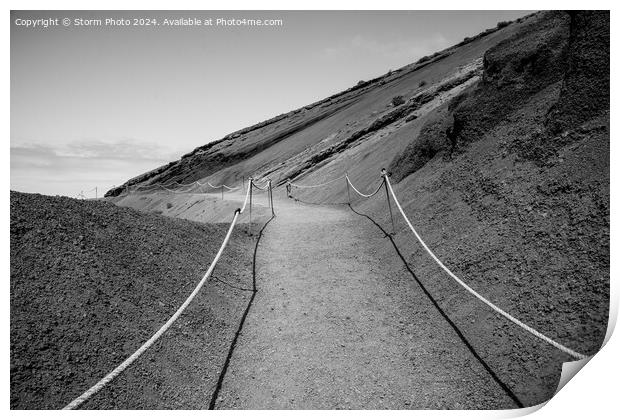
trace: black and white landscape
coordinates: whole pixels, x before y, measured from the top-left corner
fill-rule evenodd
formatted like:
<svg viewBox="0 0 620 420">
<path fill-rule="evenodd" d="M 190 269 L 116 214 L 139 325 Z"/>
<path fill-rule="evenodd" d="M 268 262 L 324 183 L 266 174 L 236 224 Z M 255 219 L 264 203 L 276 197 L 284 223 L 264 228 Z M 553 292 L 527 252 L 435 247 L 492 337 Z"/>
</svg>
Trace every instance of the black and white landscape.
<svg viewBox="0 0 620 420">
<path fill-rule="evenodd" d="M 196 140 L 197 147 L 169 163 L 146 150 L 116 149 L 144 167 L 105 191 L 80 199 L 19 186 L 17 176 L 10 192 L 10 408 L 15 409 L 63 409 L 116 368 L 157 332 L 189 297 L 232 232 L 211 275 L 176 321 L 139 357 L 110 382 L 72 408 L 101 409 L 507 409 L 537 405 L 554 396 L 563 363 L 595 354 L 603 343 L 609 314 L 610 241 L 610 13 L 606 11 L 548 11 L 526 13 L 422 58 L 411 57 L 411 63 L 349 86 L 330 96 L 215 139 Z M 229 118 L 251 102 L 250 93 L 220 111 Z M 12 50 L 37 42 L 13 28 Z M 16 123 L 38 125 L 39 112 L 16 117 Z M 245 78 L 261 72 L 260 68 L 233 69 Z M 418 240 L 417 235 L 454 277 L 444 270 Z M 484 302 L 481 297 L 513 317 L 512 321 Z M 93 171 L 120 168 L 93 163 Z M 16 83 L 38 85 L 15 74 Z M 219 117 L 214 114 L 204 118 L 205 126 Z M 139 100 L 158 102 L 157 93 Z M 471 294 L 454 276 L 480 295 Z M 28 13 L 13 12 L 12 20 Z"/>
</svg>

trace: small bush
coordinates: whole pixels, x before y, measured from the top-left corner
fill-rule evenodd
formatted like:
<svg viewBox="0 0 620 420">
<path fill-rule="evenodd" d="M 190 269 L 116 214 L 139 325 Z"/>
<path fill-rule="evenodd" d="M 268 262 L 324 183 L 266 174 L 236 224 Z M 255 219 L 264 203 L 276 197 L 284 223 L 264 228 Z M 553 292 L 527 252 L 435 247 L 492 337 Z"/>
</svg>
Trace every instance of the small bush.
<svg viewBox="0 0 620 420">
<path fill-rule="evenodd" d="M 393 97 L 391 103 L 393 106 L 397 106 L 401 105 L 405 103 L 405 100 L 403 96 L 402 95 L 398 95 L 398 96 Z"/>
<path fill-rule="evenodd" d="M 419 82 L 419 87 L 423 87 L 423 86 L 427 85 L 427 81 L 423 80 Z"/>
<path fill-rule="evenodd" d="M 170 203 L 167 203 L 166 206 L 167 209 L 170 209 L 174 206 Z"/>
<path fill-rule="evenodd" d="M 361 80 L 357 82 L 356 86 L 358 86 L 362 85 L 366 83 L 364 80 Z"/>
<path fill-rule="evenodd" d="M 497 28 L 500 29 L 505 27 L 509 25 L 510 25 L 511 22 L 509 21 L 501 21 L 497 23 Z"/>
<path fill-rule="evenodd" d="M 405 121 L 405 122 L 409 122 L 414 120 L 418 118 L 418 116 L 414 113 L 413 113 L 407 117 Z"/>
</svg>

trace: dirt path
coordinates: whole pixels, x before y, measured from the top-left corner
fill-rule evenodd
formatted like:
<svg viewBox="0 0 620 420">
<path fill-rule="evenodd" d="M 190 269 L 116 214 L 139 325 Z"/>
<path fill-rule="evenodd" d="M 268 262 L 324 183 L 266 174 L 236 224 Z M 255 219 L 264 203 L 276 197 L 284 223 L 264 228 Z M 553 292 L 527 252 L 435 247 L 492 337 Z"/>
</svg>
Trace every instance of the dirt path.
<svg viewBox="0 0 620 420">
<path fill-rule="evenodd" d="M 390 242 L 371 221 L 350 211 L 347 207 L 309 206 L 282 199 L 276 202 L 277 216 L 265 230 L 257 254 L 257 294 L 238 340 L 216 402 L 216 409 L 318 409 L 495 408 L 514 407 L 514 403 L 467 348 L 416 283 L 395 252 Z"/>
</svg>

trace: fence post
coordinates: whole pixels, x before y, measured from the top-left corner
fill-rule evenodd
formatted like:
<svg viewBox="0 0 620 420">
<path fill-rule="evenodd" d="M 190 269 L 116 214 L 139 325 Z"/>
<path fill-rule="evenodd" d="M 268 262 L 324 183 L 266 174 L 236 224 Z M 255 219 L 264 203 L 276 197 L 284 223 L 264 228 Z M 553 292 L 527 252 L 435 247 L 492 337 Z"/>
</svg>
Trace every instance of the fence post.
<svg viewBox="0 0 620 420">
<path fill-rule="evenodd" d="M 98 198 L 98 194 L 97 187 L 95 187 L 95 194 L 97 200 Z"/>
<path fill-rule="evenodd" d="M 253 183 L 253 178 L 251 177 L 249 177 L 248 187 L 250 191 L 249 192 L 249 206 L 250 204 L 249 213 L 249 219 L 250 229 L 251 231 L 252 221 L 252 199 L 253 187 L 252 189 Z"/>
<path fill-rule="evenodd" d="M 222 200 L 224 200 L 224 187 L 222 184 L 221 189 Z"/>
<path fill-rule="evenodd" d="M 347 189 L 348 201 L 349 205 L 351 204 L 350 191 L 348 175 L 348 173 L 345 173 L 345 181 Z"/>
<path fill-rule="evenodd" d="M 273 197 L 272 186 L 272 182 L 270 178 L 269 180 L 269 197 L 270 205 L 272 213 L 272 216 L 276 216 L 275 215 L 273 204 Z"/>
<path fill-rule="evenodd" d="M 387 201 L 391 219 L 392 229 L 392 234 L 395 234 L 395 228 L 393 215 L 392 211 L 391 204 L 387 182 L 387 173 L 384 167 L 381 171 L 382 176 L 384 180 L 383 183 L 385 188 Z"/>
</svg>

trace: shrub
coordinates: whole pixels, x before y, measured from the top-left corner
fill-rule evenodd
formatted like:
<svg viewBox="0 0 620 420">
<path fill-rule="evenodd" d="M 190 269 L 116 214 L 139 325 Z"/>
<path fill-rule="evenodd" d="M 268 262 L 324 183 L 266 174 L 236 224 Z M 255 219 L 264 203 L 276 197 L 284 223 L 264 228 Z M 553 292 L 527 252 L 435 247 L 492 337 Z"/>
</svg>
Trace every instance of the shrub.
<svg viewBox="0 0 620 420">
<path fill-rule="evenodd" d="M 427 85 L 427 81 L 423 80 L 419 82 L 419 87 L 423 87 L 423 86 Z"/>
<path fill-rule="evenodd" d="M 500 29 L 505 27 L 509 25 L 510 25 L 511 22 L 509 21 L 501 21 L 497 23 L 497 28 Z"/>
<path fill-rule="evenodd" d="M 393 97 L 391 103 L 393 106 L 397 106 L 401 105 L 405 103 L 405 100 L 402 95 L 398 95 L 398 96 Z"/>
<path fill-rule="evenodd" d="M 174 206 L 170 203 L 167 203 L 166 206 L 167 209 L 170 209 Z"/>
</svg>

